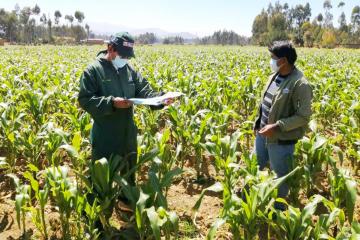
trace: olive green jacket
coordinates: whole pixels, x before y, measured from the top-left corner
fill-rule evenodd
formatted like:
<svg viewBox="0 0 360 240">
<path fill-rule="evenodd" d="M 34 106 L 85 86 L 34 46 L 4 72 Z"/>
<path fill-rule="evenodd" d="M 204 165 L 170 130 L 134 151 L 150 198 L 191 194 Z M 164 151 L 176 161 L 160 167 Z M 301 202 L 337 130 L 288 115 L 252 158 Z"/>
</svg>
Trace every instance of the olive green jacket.
<svg viewBox="0 0 360 240">
<path fill-rule="evenodd" d="M 273 136 L 267 139 L 267 143 L 276 143 L 280 140 L 300 140 L 304 135 L 312 113 L 311 107 L 312 99 L 312 89 L 302 72 L 295 68 L 285 79 L 280 85 L 278 90 L 272 100 L 272 105 L 269 112 L 268 121 L 269 124 L 278 123 L 279 127 L 276 130 Z M 259 129 L 261 118 L 261 102 L 260 102 L 258 113 L 254 126 L 255 131 Z M 262 101 L 268 88 L 277 75 L 277 74 L 271 75 L 267 84 L 262 94 L 261 100 Z"/>
<path fill-rule="evenodd" d="M 137 129 L 133 120 L 133 107 L 125 109 L 118 109 L 113 107 L 113 97 L 132 98 L 146 98 L 160 95 L 160 93 L 154 92 L 146 79 L 134 70 L 128 65 L 120 69 L 116 70 L 112 63 L 105 59 L 106 51 L 103 51 L 98 54 L 96 61 L 89 65 L 80 78 L 80 88 L 78 97 L 78 101 L 81 107 L 91 115 L 94 121 L 91 132 L 92 154 L 93 161 L 104 157 L 108 158 L 113 154 L 118 154 L 124 156 L 131 154 L 136 156 L 137 148 Z"/>
</svg>

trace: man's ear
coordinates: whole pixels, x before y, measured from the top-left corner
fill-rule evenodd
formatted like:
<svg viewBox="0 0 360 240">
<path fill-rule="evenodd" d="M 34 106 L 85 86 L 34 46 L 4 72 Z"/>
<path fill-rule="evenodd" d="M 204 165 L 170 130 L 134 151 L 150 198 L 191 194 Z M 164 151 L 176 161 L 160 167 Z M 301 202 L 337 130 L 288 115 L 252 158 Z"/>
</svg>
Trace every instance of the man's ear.
<svg viewBox="0 0 360 240">
<path fill-rule="evenodd" d="M 109 45 L 108 48 L 108 52 L 110 55 L 113 60 L 117 55 L 117 52 L 114 46 L 113 45 Z"/>
<path fill-rule="evenodd" d="M 116 52 L 116 51 L 115 47 L 111 44 L 109 44 L 108 47 L 108 51 L 112 53 Z"/>
<path fill-rule="evenodd" d="M 288 64 L 287 58 L 285 57 L 284 57 L 280 59 L 281 63 L 280 61 L 280 65 Z"/>
<path fill-rule="evenodd" d="M 113 50 L 113 46 L 110 44 L 108 44 L 107 48 L 108 52 L 112 52 Z"/>
</svg>

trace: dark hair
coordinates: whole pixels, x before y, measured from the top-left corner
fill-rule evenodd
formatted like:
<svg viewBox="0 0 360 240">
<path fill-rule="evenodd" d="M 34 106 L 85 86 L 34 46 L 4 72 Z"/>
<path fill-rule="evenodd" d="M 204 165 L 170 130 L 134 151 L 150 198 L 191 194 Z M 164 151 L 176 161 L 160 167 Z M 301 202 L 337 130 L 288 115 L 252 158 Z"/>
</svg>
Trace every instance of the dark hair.
<svg viewBox="0 0 360 240">
<path fill-rule="evenodd" d="M 111 43 L 108 43 L 107 45 L 108 49 L 110 47 L 112 47 L 113 50 L 116 51 L 116 47 L 115 44 Z"/>
<path fill-rule="evenodd" d="M 116 44 L 112 43 L 108 43 L 107 46 L 112 48 L 112 50 L 117 52 L 121 57 L 123 56 L 119 50 Z"/>
<path fill-rule="evenodd" d="M 268 49 L 269 51 L 279 58 L 286 57 L 289 64 L 294 65 L 297 59 L 297 55 L 296 51 L 291 42 L 287 41 L 275 41 Z"/>
</svg>

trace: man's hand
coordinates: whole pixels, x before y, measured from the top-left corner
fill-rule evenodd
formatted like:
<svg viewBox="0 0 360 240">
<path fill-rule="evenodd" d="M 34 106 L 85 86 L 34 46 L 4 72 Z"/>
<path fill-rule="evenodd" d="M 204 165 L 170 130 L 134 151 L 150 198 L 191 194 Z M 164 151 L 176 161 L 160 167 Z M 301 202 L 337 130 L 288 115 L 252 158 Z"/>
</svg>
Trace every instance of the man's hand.
<svg viewBox="0 0 360 240">
<path fill-rule="evenodd" d="M 163 103 L 163 104 L 167 106 L 172 104 L 174 102 L 174 98 L 168 98 L 164 100 Z"/>
<path fill-rule="evenodd" d="M 263 136 L 267 137 L 271 137 L 274 133 L 276 129 L 277 127 L 278 129 L 278 124 L 276 123 L 274 124 L 268 124 L 261 129 L 260 129 L 258 133 L 262 135 Z"/>
<path fill-rule="evenodd" d="M 130 101 L 123 98 L 117 97 L 113 99 L 113 106 L 116 108 L 128 108 L 132 106 L 133 105 L 131 101 Z"/>
</svg>

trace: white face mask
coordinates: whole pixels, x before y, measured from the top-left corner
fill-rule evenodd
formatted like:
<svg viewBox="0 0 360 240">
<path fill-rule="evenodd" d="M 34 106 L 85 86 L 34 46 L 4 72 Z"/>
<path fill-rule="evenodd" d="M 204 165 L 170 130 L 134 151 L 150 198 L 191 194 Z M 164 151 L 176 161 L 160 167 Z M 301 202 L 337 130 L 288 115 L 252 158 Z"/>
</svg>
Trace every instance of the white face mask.
<svg viewBox="0 0 360 240">
<path fill-rule="evenodd" d="M 112 59 L 112 63 L 116 69 L 123 68 L 127 63 L 128 65 L 128 60 L 126 59 L 120 58 L 119 56 L 115 56 L 117 57 L 113 60 Z"/>
<path fill-rule="evenodd" d="M 270 64 L 271 70 L 274 72 L 278 72 L 280 70 L 280 66 L 277 65 L 277 61 L 279 60 L 276 60 L 272 58 L 271 57 Z"/>
</svg>

